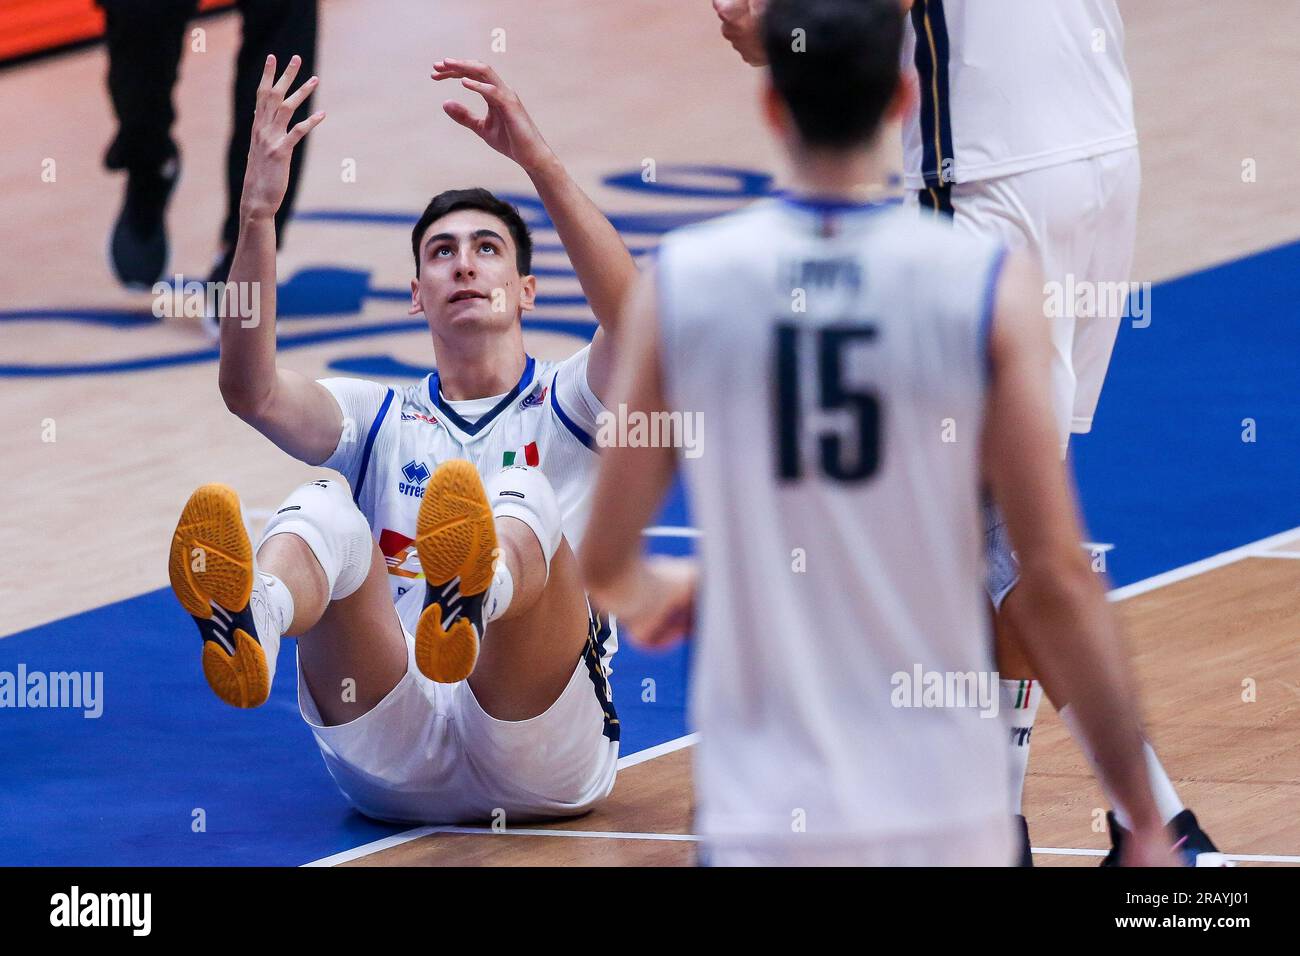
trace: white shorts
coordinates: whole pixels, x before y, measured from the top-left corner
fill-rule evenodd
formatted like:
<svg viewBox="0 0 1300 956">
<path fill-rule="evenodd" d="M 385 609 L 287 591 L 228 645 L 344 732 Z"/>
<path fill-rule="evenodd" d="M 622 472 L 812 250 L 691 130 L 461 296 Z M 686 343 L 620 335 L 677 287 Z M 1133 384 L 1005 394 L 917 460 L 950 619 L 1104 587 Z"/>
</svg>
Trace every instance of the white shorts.
<svg viewBox="0 0 1300 956">
<path fill-rule="evenodd" d="M 363 814 L 385 821 L 430 825 L 488 821 L 502 817 L 505 824 L 576 815 L 588 811 L 611 792 L 615 781 L 619 744 L 605 735 L 608 717 L 585 657 L 579 661 L 562 694 L 544 713 L 523 721 L 501 721 L 483 711 L 467 682 L 440 684 L 425 678 L 414 661 L 414 639 L 404 627 L 409 667 L 399 683 L 369 712 L 347 723 L 326 727 L 298 666 L 299 709 L 318 743 L 328 771 L 347 800 Z"/>
<path fill-rule="evenodd" d="M 1129 283 L 1134 250 L 1140 183 L 1139 149 L 1134 147 L 1102 155 L 993 179 L 952 185 L 951 191 L 954 225 L 967 233 L 998 239 L 1013 248 L 1028 249 L 1039 257 L 1046 282 L 1057 283 L 1063 299 L 1083 291 L 1090 283 L 1095 308 L 1087 309 L 1087 300 L 1073 299 L 1084 307 L 1052 316 L 1054 355 L 1052 374 L 1053 399 L 1063 455 L 1071 433 L 1089 432 L 1122 317 L 1114 307 L 1116 286 L 1099 284 Z"/>
</svg>

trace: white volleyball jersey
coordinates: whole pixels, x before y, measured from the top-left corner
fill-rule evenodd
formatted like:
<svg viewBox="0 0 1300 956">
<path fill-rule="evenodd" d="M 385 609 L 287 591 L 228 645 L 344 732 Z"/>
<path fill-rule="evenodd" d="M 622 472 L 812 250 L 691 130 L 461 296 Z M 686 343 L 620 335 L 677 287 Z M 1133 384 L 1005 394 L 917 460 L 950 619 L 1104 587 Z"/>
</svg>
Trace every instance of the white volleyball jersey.
<svg viewBox="0 0 1300 956">
<path fill-rule="evenodd" d="M 905 187 L 915 189 L 982 180 L 1137 146 L 1130 81 L 1124 59 L 1124 28 L 1115 0 L 915 0 L 904 36 L 904 63 L 915 65 L 920 99 L 903 125 Z"/>
<path fill-rule="evenodd" d="M 702 416 L 700 453 L 681 462 L 700 539 L 701 585 L 690 711 L 701 738 L 696 757 L 699 827 L 710 840 L 802 837 L 836 840 L 848 834 L 874 838 L 1006 818 L 1005 730 L 995 717 L 997 692 L 983 583 L 979 453 L 985 391 L 986 332 L 1003 251 L 995 244 L 919 218 L 900 206 L 811 204 L 780 197 L 665 236 L 657 261 L 662 367 L 670 409 Z M 981 717 L 979 705 L 917 707 L 932 676 L 987 683 L 994 715 Z"/>
<path fill-rule="evenodd" d="M 442 396 L 436 370 L 414 385 L 391 386 L 354 378 L 320 379 L 339 404 L 346 422 L 337 448 L 323 466 L 336 470 L 348 481 L 358 507 L 366 517 L 388 565 L 390 587 L 407 629 L 413 634 L 422 602 L 398 599 L 416 586 L 423 594 L 423 577 L 414 543 L 419 508 L 428 480 L 441 462 L 459 458 L 474 462 L 485 482 L 504 467 L 517 464 L 538 467 L 550 481 L 561 508 L 565 538 L 576 552 L 585 530 L 598 460 L 594 438 L 603 406 L 587 384 L 589 345 L 562 362 L 540 361 L 529 355 L 520 381 L 491 408 L 468 418 L 461 413 L 477 402 L 450 402 Z M 618 644 L 614 621 L 593 613 L 590 642 L 586 654 L 598 692 L 608 703 L 610 662 Z M 612 705 L 607 710 L 607 734 L 617 732 Z"/>
</svg>

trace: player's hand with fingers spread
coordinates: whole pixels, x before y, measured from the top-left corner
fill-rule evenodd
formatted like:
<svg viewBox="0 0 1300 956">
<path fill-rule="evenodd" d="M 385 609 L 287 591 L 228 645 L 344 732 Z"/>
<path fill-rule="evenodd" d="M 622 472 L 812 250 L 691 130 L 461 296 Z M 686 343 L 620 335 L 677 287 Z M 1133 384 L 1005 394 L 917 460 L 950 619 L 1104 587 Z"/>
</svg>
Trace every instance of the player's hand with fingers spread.
<svg viewBox="0 0 1300 956">
<path fill-rule="evenodd" d="M 649 561 L 644 567 L 638 596 L 625 607 L 614 609 L 635 645 L 653 648 L 667 648 L 682 640 L 693 628 L 695 600 L 698 583 L 698 565 L 691 559 L 661 557 Z"/>
<path fill-rule="evenodd" d="M 434 80 L 460 79 L 462 86 L 483 96 L 488 108 L 485 117 L 476 117 L 466 105 L 456 101 L 446 101 L 442 107 L 450 118 L 474 132 L 490 146 L 515 162 L 526 171 L 532 171 L 553 159 L 554 155 L 514 91 L 503 82 L 493 68 L 481 62 L 472 60 L 444 59 L 435 62 L 432 76 Z"/>
<path fill-rule="evenodd" d="M 257 91 L 254 121 L 241 201 L 241 217 L 257 219 L 273 217 L 283 201 L 288 182 L 291 156 L 294 148 L 326 115 L 318 111 L 290 128 L 288 124 L 296 110 L 318 85 L 318 77 L 312 76 L 290 94 L 289 90 L 301 65 L 301 58 L 294 54 L 279 79 L 275 79 L 276 62 L 274 56 L 268 56 Z"/>
</svg>

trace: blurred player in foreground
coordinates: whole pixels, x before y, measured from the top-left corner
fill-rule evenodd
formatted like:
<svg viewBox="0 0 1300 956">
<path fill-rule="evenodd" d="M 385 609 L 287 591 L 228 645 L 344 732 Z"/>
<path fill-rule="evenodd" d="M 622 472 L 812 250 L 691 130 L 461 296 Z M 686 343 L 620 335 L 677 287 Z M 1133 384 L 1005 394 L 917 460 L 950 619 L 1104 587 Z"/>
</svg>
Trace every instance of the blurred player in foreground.
<svg viewBox="0 0 1300 956">
<path fill-rule="evenodd" d="M 896 206 L 862 202 L 890 168 L 881 143 L 881 124 L 905 113 L 916 90 L 899 72 L 902 19 L 897 0 L 774 0 L 765 16 L 764 47 L 771 64 L 764 116 L 788 155 L 790 193 L 665 237 L 655 270 L 640 283 L 626 312 L 614 391 L 623 415 L 700 415 L 705 441 L 683 470 L 701 535 L 699 644 L 692 675 L 692 718 L 701 735 L 695 758 L 698 821 L 706 859 L 717 864 L 1010 865 L 1017 854 L 1007 801 L 1006 756 L 982 585 L 980 490 L 988 482 L 1023 557 L 1023 599 L 1035 624 L 1030 651 L 1038 667 L 1077 701 L 1078 722 L 1102 780 L 1135 822 L 1125 862 L 1143 865 L 1174 862 L 1143 768 L 1142 740 L 1131 680 L 1102 590 L 1080 548 L 1074 499 L 1059 461 L 1048 390 L 1049 345 L 1034 266 L 994 241 L 959 234 Z M 642 561 L 639 537 L 673 478 L 673 448 L 619 440 L 604 450 L 592 515 L 602 534 L 588 537 L 580 555 L 589 590 L 640 640 L 657 645 L 680 637 L 692 619 L 697 587 L 692 563 Z"/>
<path fill-rule="evenodd" d="M 1130 83 L 1124 56 L 1124 27 L 1115 0 L 1073 0 L 1067 3 L 1015 0 L 910 0 L 903 41 L 904 62 L 914 65 L 919 91 L 902 124 L 904 179 L 911 200 L 960 232 L 988 238 L 1028 252 L 1044 272 L 1043 311 L 1052 335 L 1051 392 L 1062 459 L 1072 433 L 1089 433 L 1129 291 L 1139 196 L 1140 166 Z M 1018 590 L 1016 559 L 996 508 L 986 510 L 990 598 L 994 606 L 1002 711 L 1009 725 L 1010 808 L 1022 832 L 1022 863 L 1032 865 L 1022 799 L 1032 733 L 1044 686 L 1024 649 L 1024 629 L 1031 626 Z M 1148 774 L 1162 817 L 1180 838 L 1180 853 L 1189 865 L 1230 865 L 1182 802 L 1149 741 L 1143 745 Z M 758 31 L 765 0 L 714 0 L 725 37 L 751 66 L 767 62 Z M 1117 864 L 1129 823 L 1121 810 L 1108 816 L 1113 846 L 1103 865 Z M 1047 689 L 1064 722 L 1078 735 L 1070 696 L 1049 683 Z M 1049 307 L 1053 288 L 1061 294 L 1059 303 Z"/>
<path fill-rule="evenodd" d="M 427 317 L 438 368 L 416 385 L 395 389 L 355 378 L 314 381 L 275 363 L 275 213 L 284 196 L 292 150 L 324 114 L 287 129 L 288 118 L 317 85 L 315 76 L 290 93 L 299 62 L 294 58 L 276 83 L 270 57 L 262 78 L 230 284 L 259 290 L 260 315 L 244 318 L 222 301 L 220 387 L 229 410 L 302 462 L 332 467 L 348 480 L 314 480 L 295 490 L 271 519 L 254 556 L 232 488 L 205 484 L 186 503 L 172 542 L 170 574 L 175 593 L 201 629 L 204 673 L 218 697 L 236 706 L 255 707 L 268 698 L 282 635 L 297 635 L 299 707 L 341 792 L 364 814 L 394 821 L 523 820 L 581 814 L 609 794 L 616 774 L 619 728 L 607 681 L 616 641 L 611 622 L 588 607 L 572 549 L 581 537 L 597 460 L 591 435 L 612 370 L 614 341 L 607 333 L 636 275 L 632 259 L 610 223 L 569 177 L 514 94 L 488 66 L 472 61 L 438 60 L 434 80 L 457 79 L 488 102 L 483 118 L 456 101 L 443 104 L 447 114 L 527 171 L 560 237 L 601 327 L 591 344 L 561 363 L 538 361 L 524 352 L 522 313 L 533 307 L 536 291 L 528 230 L 516 209 L 482 189 L 454 190 L 435 197 L 414 228 L 410 313 Z"/>
</svg>

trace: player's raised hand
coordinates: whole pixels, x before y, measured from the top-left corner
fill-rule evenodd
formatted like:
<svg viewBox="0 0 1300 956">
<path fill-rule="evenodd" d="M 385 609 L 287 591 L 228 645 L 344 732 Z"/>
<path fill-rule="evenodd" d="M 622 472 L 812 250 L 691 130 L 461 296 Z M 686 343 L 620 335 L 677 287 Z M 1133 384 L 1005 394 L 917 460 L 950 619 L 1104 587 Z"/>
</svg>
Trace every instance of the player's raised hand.
<svg viewBox="0 0 1300 956">
<path fill-rule="evenodd" d="M 767 58 L 762 39 L 761 20 L 766 7 L 766 0 L 712 0 L 714 9 L 721 21 L 721 31 L 723 36 L 736 50 L 747 64 L 754 66 L 766 65 Z"/>
<path fill-rule="evenodd" d="M 632 608 L 615 609 L 635 645 L 651 648 L 668 648 L 682 640 L 692 629 L 694 621 L 695 597 L 698 585 L 698 567 L 695 560 L 662 557 L 650 560 L 643 571 L 645 579 L 639 589 L 641 597 Z"/>
<path fill-rule="evenodd" d="M 754 66 L 766 65 L 767 61 L 761 25 L 768 0 L 712 0 L 713 6 L 721 22 L 721 34 L 736 50 L 747 64 Z M 900 0 L 901 10 L 905 13 L 911 9 L 914 0 Z"/>
<path fill-rule="evenodd" d="M 254 122 L 241 199 L 241 215 L 253 218 L 273 217 L 281 205 L 287 188 L 292 150 L 325 116 L 325 112 L 316 112 L 290 128 L 288 124 L 295 111 L 318 86 L 318 77 L 312 76 L 290 95 L 289 90 L 301 65 L 301 58 L 294 54 L 279 78 L 275 79 L 276 60 L 269 55 L 257 90 Z"/>
<path fill-rule="evenodd" d="M 435 62 L 432 77 L 435 81 L 460 78 L 462 86 L 483 96 L 488 108 L 485 117 L 476 117 L 465 104 L 450 100 L 443 103 L 443 109 L 451 119 L 474 132 L 490 146 L 515 162 L 526 171 L 534 170 L 552 158 L 553 154 L 518 97 L 500 78 L 492 67 L 475 60 L 442 59 Z"/>
</svg>

